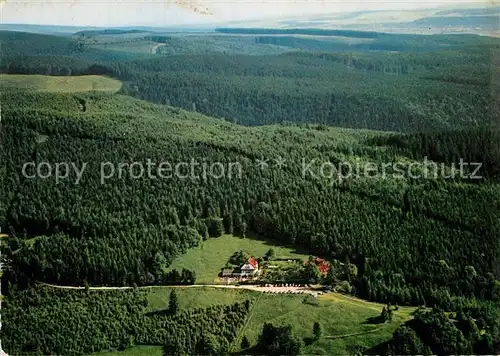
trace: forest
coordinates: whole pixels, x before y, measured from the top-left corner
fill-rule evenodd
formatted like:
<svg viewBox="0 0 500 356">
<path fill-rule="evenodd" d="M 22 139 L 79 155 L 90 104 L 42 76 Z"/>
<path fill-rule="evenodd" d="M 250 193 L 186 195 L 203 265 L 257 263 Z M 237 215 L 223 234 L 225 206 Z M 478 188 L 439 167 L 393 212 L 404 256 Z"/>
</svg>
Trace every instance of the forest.
<svg viewBox="0 0 500 356">
<path fill-rule="evenodd" d="M 300 176 L 302 157 L 331 162 L 356 161 L 357 157 L 381 163 L 392 160 L 409 150 L 381 144 L 380 136 L 395 140 L 384 134 L 287 126 L 256 129 L 251 136 L 244 127 L 189 113 L 106 94 L 75 95 L 14 93 L 5 109 L 2 132 L 3 152 L 10 171 L 4 193 L 4 230 L 18 237 L 10 240 L 9 253 L 13 259 L 12 269 L 4 277 L 27 281 L 27 273 L 54 283 L 86 280 L 91 284 L 118 285 L 152 283 L 157 265 L 169 264 L 175 256 L 209 238 L 224 233 L 243 233 L 250 231 L 285 242 L 304 245 L 313 253 L 355 263 L 360 273 L 353 281 L 357 294 L 371 300 L 392 301 L 400 303 L 454 305 L 454 296 L 498 299 L 498 287 L 494 277 L 498 275 L 498 202 L 488 199 L 497 195 L 499 187 L 494 178 L 483 177 L 484 182 L 468 183 L 466 178 L 427 180 L 402 179 L 375 180 L 363 176 L 341 182 L 311 175 Z M 236 179 L 190 179 L 177 183 L 178 178 L 153 180 L 112 177 L 102 186 L 98 162 L 164 161 L 183 162 L 192 157 L 209 162 L 240 162 L 244 174 Z M 71 178 L 57 184 L 54 180 L 30 179 L 22 176 L 20 164 L 28 160 L 38 162 L 90 162 L 90 167 L 77 186 Z M 261 155 L 286 158 L 288 166 L 285 170 L 273 168 L 265 175 L 252 162 Z M 450 145 L 450 153 L 440 152 L 434 159 L 453 160 L 457 155 Z M 28 108 L 32 101 L 44 102 L 45 110 Z M 474 275 L 471 280 L 464 266 L 471 266 Z M 18 250 L 24 241 L 30 241 L 27 249 Z M 80 256 L 81 265 L 74 262 L 75 253 Z M 85 102 L 86 112 L 80 110 L 80 102 Z M 497 166 L 491 166 L 491 173 L 497 172 Z"/>
<path fill-rule="evenodd" d="M 272 36 L 270 42 L 264 37 L 255 37 L 256 42 L 265 41 L 282 46 L 282 41 L 313 41 L 312 48 L 273 55 L 250 55 L 234 53 L 215 53 L 204 48 L 199 55 L 193 47 L 185 55 L 182 48 L 199 39 L 175 37 L 159 50 L 170 55 L 132 59 L 128 52 L 106 51 L 75 40 L 65 39 L 55 47 L 52 43 L 56 37 L 40 35 L 39 42 L 31 46 L 32 38 L 21 33 L 3 34 L 6 59 L 0 68 L 3 73 L 65 75 L 99 74 L 112 76 L 125 81 L 124 93 L 156 103 L 175 106 L 245 125 L 263 125 L 288 122 L 305 123 L 321 123 L 336 126 L 404 132 L 418 132 L 430 130 L 448 130 L 482 123 L 497 122 L 498 112 L 489 103 L 498 100 L 499 95 L 491 60 L 500 43 L 490 38 L 441 36 L 419 39 L 419 43 L 428 46 L 428 51 L 413 53 L 361 52 L 349 45 L 349 52 L 325 53 L 323 46 L 331 42 L 314 38 Z M 415 35 L 390 35 L 391 40 L 416 41 Z M 31 44 L 19 48 L 19 42 Z M 433 49 L 436 44 L 444 48 Z"/>
<path fill-rule="evenodd" d="M 255 28 L 216 28 L 215 31 L 218 32 L 235 34 L 233 33 L 242 34 L 289 34 L 312 35 L 335 36 L 353 37 L 366 38 L 377 38 L 380 34 L 377 32 L 357 31 L 349 30 L 337 30 L 315 29 L 277 29 Z"/>
<path fill-rule="evenodd" d="M 498 329 L 500 317 L 499 311 L 493 312 L 484 307 L 470 307 L 458 310 L 455 314 L 448 315 L 439 309 L 432 309 L 431 311 L 417 310 L 413 319 L 398 328 L 389 342 L 385 345 L 380 346 L 376 351 L 381 352 L 386 352 L 391 355 L 411 354 L 432 355 L 471 354 L 483 355 L 496 353 L 495 342 L 491 337 L 491 333 L 485 332 L 485 328 Z"/>
<path fill-rule="evenodd" d="M 230 343 L 244 322 L 250 305 L 248 301 L 231 305 L 184 310 L 179 310 L 174 295 L 167 310 L 146 313 L 148 302 L 144 291 L 132 289 L 124 291 L 98 291 L 53 289 L 49 287 L 37 286 L 37 287 L 14 292 L 4 301 L 3 317 L 12 321 L 2 326 L 2 342 L 7 345 L 10 354 L 45 355 L 49 354 L 70 355 L 82 355 L 105 350 L 122 350 L 135 343 L 165 346 L 170 355 L 191 355 L 195 354 L 212 355 L 226 354 Z"/>
<path fill-rule="evenodd" d="M 498 39 L 491 37 L 481 37 L 474 35 L 465 34 L 437 35 L 420 35 L 366 31 L 325 29 L 301 28 L 286 29 L 252 28 L 215 28 L 216 32 L 232 34 L 249 34 L 258 36 L 281 35 L 272 37 L 278 41 L 282 37 L 285 42 L 291 39 L 305 38 L 303 37 L 289 37 L 294 35 L 309 36 L 313 39 L 318 40 L 318 36 L 327 37 L 363 39 L 368 39 L 372 40 L 351 46 L 347 51 L 365 51 L 369 50 L 390 51 L 415 52 L 434 52 L 452 47 L 463 49 L 467 47 L 482 47 L 485 49 L 490 46 L 498 46 Z M 340 47 L 336 50 L 342 50 L 346 48 Z M 305 48 L 311 50 L 315 48 Z"/>
<path fill-rule="evenodd" d="M 121 93 L 53 93 L 1 88 L 2 118 L 0 129 L 0 228 L 9 236 L 2 240 L 2 255 L 10 267 L 3 272 L 2 344 L 9 353 L 80 354 L 125 347 L 134 343 L 164 346 L 165 354 L 223 354 L 244 322 L 250 305 L 215 306 L 210 309 L 144 314 L 145 300 L 140 291 L 53 290 L 37 284 L 41 282 L 69 286 L 139 286 L 195 284 L 197 275 L 189 270 L 167 270 L 176 256 L 224 234 L 263 236 L 353 268 L 343 275 L 351 294 L 370 301 L 435 308 L 419 312 L 409 323 L 400 327 L 382 351 L 387 354 L 495 353 L 500 344 L 498 309 L 500 298 L 500 146 L 497 67 L 492 67 L 491 56 L 498 51 L 498 41 L 488 38 L 441 36 L 429 38 L 353 32 L 322 34 L 326 36 L 369 37 L 378 40 L 418 41 L 429 50 L 422 52 L 323 52 L 322 48 L 274 54 L 209 53 L 149 55 L 105 50 L 75 39 L 15 32 L 0 32 L 5 58 L 0 67 L 2 73 L 19 74 L 74 75 L 99 74 L 123 80 Z M 155 179 L 113 175 L 102 182 L 101 163 L 189 162 L 193 159 L 205 163 L 239 164 L 241 176 Z M 22 173 L 25 163 L 64 162 L 88 166 L 76 185 L 74 171 L 61 181 L 28 177 Z M 365 167 L 373 163 L 378 169 L 389 163 L 388 176 L 325 174 L 321 169 L 324 163 Z M 480 163 L 480 180 L 449 173 L 463 161 Z M 436 168 L 434 180 L 395 176 L 395 162 L 406 172 L 417 164 L 420 174 Z M 255 41 L 282 46 L 295 32 L 268 40 L 269 32 L 257 30 Z M 291 330 L 267 327 L 269 335 L 292 337 Z M 267 170 L 255 164 L 262 158 L 270 160 Z M 278 158 L 287 162 L 283 168 L 275 164 Z M 432 329 L 438 339 L 425 339 Z M 421 166 L 429 158 L 436 166 Z M 303 161 L 311 163 L 305 175 Z M 264 336 L 260 346 L 267 348 Z"/>
</svg>

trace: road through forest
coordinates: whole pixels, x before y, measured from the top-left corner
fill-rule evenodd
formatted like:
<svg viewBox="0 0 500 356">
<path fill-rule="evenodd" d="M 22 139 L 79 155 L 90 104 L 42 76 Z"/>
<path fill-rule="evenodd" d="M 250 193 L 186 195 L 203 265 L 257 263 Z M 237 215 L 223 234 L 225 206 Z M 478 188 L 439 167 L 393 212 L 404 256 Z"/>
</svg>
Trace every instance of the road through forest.
<svg viewBox="0 0 500 356">
<path fill-rule="evenodd" d="M 305 293 L 317 296 L 323 293 L 308 287 L 273 287 L 275 286 L 264 287 L 253 285 L 220 285 L 214 284 L 212 285 L 187 285 L 165 286 L 161 285 L 149 286 L 143 286 L 137 287 L 138 289 L 159 288 L 163 287 L 186 288 L 194 288 L 207 287 L 218 288 L 239 289 L 243 289 L 261 292 L 274 293 L 298 293 L 296 294 Z M 127 286 L 123 287 L 111 287 L 103 286 L 101 287 L 88 287 L 89 290 L 124 290 L 133 289 L 134 287 Z M 65 286 L 49 284 L 40 282 L 39 284 L 55 288 L 66 289 L 73 289 L 80 290 L 85 289 L 85 287 Z"/>
</svg>

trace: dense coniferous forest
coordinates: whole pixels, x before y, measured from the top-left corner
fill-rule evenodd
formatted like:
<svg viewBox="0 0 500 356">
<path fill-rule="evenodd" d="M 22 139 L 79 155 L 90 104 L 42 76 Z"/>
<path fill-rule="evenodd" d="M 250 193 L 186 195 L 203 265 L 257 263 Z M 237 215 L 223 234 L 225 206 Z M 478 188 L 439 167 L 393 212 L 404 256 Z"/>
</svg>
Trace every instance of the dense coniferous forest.
<svg viewBox="0 0 500 356">
<path fill-rule="evenodd" d="M 351 47 L 350 52 L 321 53 L 321 39 L 292 37 L 294 41 L 314 41 L 320 43 L 309 50 L 276 55 L 254 56 L 231 54 L 191 54 L 132 60 L 126 54 L 94 48 L 81 41 L 65 39 L 56 46 L 52 44 L 54 37 L 40 35 L 42 44 L 19 46 L 31 38 L 21 33 L 2 33 L 6 58 L 1 67 L 4 73 L 51 74 L 63 75 L 96 74 L 110 75 L 126 81 L 123 92 L 152 102 L 176 106 L 246 125 L 259 125 L 288 122 L 323 123 L 338 126 L 410 132 L 438 129 L 447 130 L 488 121 L 496 121 L 498 106 L 488 105 L 499 97 L 492 61 L 500 43 L 490 38 L 483 39 L 477 36 L 467 36 L 463 39 L 452 36 L 423 37 L 417 42 L 433 50 L 429 53 L 406 53 L 368 52 Z M 417 41 L 418 36 L 402 35 L 401 41 Z M 401 37 L 391 35 L 382 35 L 390 37 L 392 43 Z M 274 37 L 282 41 L 289 37 Z M 66 56 L 55 60 L 53 56 Z"/>
<path fill-rule="evenodd" d="M 165 345 L 172 351 L 171 355 L 182 355 L 205 354 L 204 350 L 210 346 L 207 339 L 212 339 L 218 348 L 214 352 L 226 353 L 230 343 L 234 340 L 236 333 L 243 325 L 249 306 L 249 302 L 180 311 L 174 313 L 167 310 L 145 313 L 148 302 L 144 291 L 135 290 L 115 291 L 95 291 L 54 289 L 49 287 L 39 286 L 27 290 L 13 292 L 4 303 L 4 317 L 11 321 L 2 328 L 2 342 L 8 346 L 10 354 L 29 354 L 44 355 L 48 354 L 71 355 L 81 355 L 103 350 L 124 349 L 134 344 Z"/>
<path fill-rule="evenodd" d="M 367 300 L 393 304 L 435 307 L 434 311 L 421 312 L 397 330 L 382 352 L 400 354 L 495 353 L 499 346 L 498 306 L 500 302 L 500 149 L 498 68 L 491 64 L 499 43 L 496 39 L 475 37 L 390 35 L 355 31 L 305 34 L 372 39 L 371 45 L 385 43 L 426 46 L 426 51 L 376 52 L 356 46 L 350 51 L 326 50 L 320 40 L 295 37 L 296 31 L 279 38 L 263 28 L 246 32 L 267 45 L 306 48 L 285 53 L 252 55 L 215 53 L 145 56 L 130 52 L 106 51 L 85 40 L 14 32 L 0 32 L 4 54 L 0 69 L 2 73 L 17 74 L 77 75 L 98 74 L 123 80 L 122 93 L 54 93 L 1 88 L 2 116 L 0 131 L 0 225 L 6 237 L 1 252 L 10 266 L 3 274 L 2 342 L 8 353 L 81 354 L 139 344 L 163 345 L 166 354 L 225 354 L 247 316 L 249 303 L 180 312 L 144 314 L 145 298 L 139 291 L 75 291 L 36 286 L 37 282 L 74 286 L 140 286 L 196 283 L 196 274 L 189 270 L 168 270 L 174 258 L 223 233 L 244 236 L 251 233 L 305 249 L 312 255 L 356 266 L 356 273 L 345 274 L 352 294 Z M 69 164 L 66 179 L 27 177 L 36 173 L 33 167 L 44 162 Z M 198 162 L 191 172 L 159 178 L 158 163 Z M 412 169 L 422 174 L 435 169 L 436 178 L 426 179 L 394 175 Z M 386 169 L 386 177 L 362 174 L 369 164 Z M 450 175 L 463 162 L 480 162 L 478 172 L 471 165 L 458 175 Z M 224 174 L 206 174 L 206 167 L 217 163 Z M 363 171 L 357 176 L 347 176 L 347 164 Z M 136 174 L 151 163 L 153 177 Z M 290 334 L 285 330 L 268 327 L 269 334 Z M 336 172 L 322 170 L 325 163 L 339 168 Z M 267 158 L 267 170 L 255 164 Z M 242 29 L 218 30 L 236 35 Z M 287 163 L 280 169 L 278 159 Z M 421 163 L 432 159 L 430 167 Z"/>
<path fill-rule="evenodd" d="M 476 354 L 481 355 L 498 353 L 498 346 L 491 334 L 498 333 L 500 315 L 497 309 L 490 305 L 485 305 L 480 307 L 472 306 L 461 308 L 455 313 L 448 315 L 441 310 L 435 309 L 429 311 L 417 310 L 413 319 L 398 328 L 389 342 L 378 349 L 372 351 L 382 351 L 394 355 L 422 354 L 427 355 Z"/>
<path fill-rule="evenodd" d="M 450 304 L 450 295 L 476 296 L 485 299 L 497 298 L 495 276 L 498 272 L 498 202 L 487 198 L 498 194 L 498 185 L 492 181 L 482 184 L 468 183 L 465 178 L 416 181 L 391 179 L 379 181 L 364 177 L 342 181 L 318 177 L 318 165 L 301 177 L 302 156 L 312 162 L 356 162 L 356 156 L 382 163 L 393 160 L 405 150 L 372 143 L 384 134 L 289 126 L 261 128 L 248 135 L 248 129 L 170 108 L 151 106 L 124 97 L 92 94 L 88 95 L 29 94 L 15 93 L 4 112 L 2 138 L 11 171 L 17 171 L 17 177 L 5 191 L 10 203 L 6 210 L 4 227 L 19 237 L 10 248 L 14 260 L 13 269 L 5 274 L 26 281 L 29 274 L 50 282 L 86 281 L 92 284 L 128 285 L 131 281 L 141 284 L 153 283 L 156 265 L 168 265 L 175 256 L 210 236 L 215 237 L 224 232 L 211 226 L 221 219 L 227 232 L 250 230 L 285 242 L 306 245 L 311 252 L 355 262 L 361 271 L 356 282 L 358 294 L 369 299 L 407 303 Z M 203 178 L 199 170 L 197 179 L 147 179 L 132 179 L 130 171 L 125 170 L 121 179 L 115 174 L 101 184 L 99 162 L 143 162 L 184 162 L 187 156 L 208 162 L 237 162 L 241 167 L 241 177 L 230 179 Z M 78 185 L 74 173 L 64 181 L 32 179 L 21 177 L 19 163 L 28 160 L 39 162 L 90 162 Z M 266 157 L 284 157 L 288 162 L 287 170 L 272 169 L 265 175 L 252 162 L 262 155 Z M 473 266 L 478 275 L 471 285 L 463 268 L 468 265 Z M 45 110 L 28 108 L 32 100 L 44 102 Z M 23 239 L 32 240 L 33 246 L 16 252 Z M 75 253 L 81 256 L 81 265 L 74 262 Z M 83 101 L 87 109 L 83 113 L 79 107 Z M 34 263 L 42 254 L 47 260 Z M 19 136 L 26 137 L 19 149 Z M 32 268 L 39 264 L 44 268 L 40 271 Z M 64 102 L 65 106 L 56 109 L 59 102 Z"/>
<path fill-rule="evenodd" d="M 78 39 L 76 40 L 70 38 L 48 35 L 9 31 L 0 31 L 0 40 L 2 44 L 2 57 L 8 58 L 12 56 L 18 57 L 21 56 L 30 58 L 32 56 L 40 57 L 47 56 L 69 56 L 78 59 L 84 59 L 92 61 L 114 62 L 120 60 L 137 58 L 137 55 L 127 52 L 119 52 L 107 51 L 91 47 L 84 41 Z"/>
<path fill-rule="evenodd" d="M 359 31 L 343 30 L 335 30 L 313 29 L 276 29 L 254 28 L 218 28 L 214 31 L 223 33 L 240 34 L 285 34 L 308 35 L 338 36 L 350 37 L 369 38 L 377 38 L 380 34 L 376 32 Z"/>
<path fill-rule="evenodd" d="M 476 122 L 493 121 L 499 114 L 488 105 L 494 98 L 488 83 L 492 80 L 485 56 L 477 55 L 477 60 L 484 60 L 485 64 L 474 69 L 478 74 L 470 85 L 453 79 L 447 72 L 439 70 L 439 62 L 423 64 L 415 61 L 412 56 L 399 56 L 384 64 L 379 56 L 321 56 L 298 53 L 270 57 L 226 56 L 220 55 L 210 56 L 170 57 L 119 65 L 117 71 L 133 84 L 125 86 L 124 92 L 153 102 L 178 106 L 245 125 L 258 125 L 289 122 L 307 123 L 312 122 L 348 127 L 410 132 L 438 129 L 445 130 L 468 126 Z M 426 70 L 425 65 L 431 66 L 432 70 Z"/>
<path fill-rule="evenodd" d="M 327 29 L 314 29 L 310 28 L 304 29 L 276 29 L 254 28 L 218 28 L 215 32 L 234 34 L 256 35 L 256 37 L 270 35 L 281 35 L 272 37 L 278 42 L 285 43 L 299 37 L 287 37 L 282 35 L 292 36 L 295 35 L 301 35 L 343 38 L 366 39 L 373 40 L 362 44 L 358 44 L 351 47 L 350 51 L 355 50 L 369 50 L 398 51 L 419 52 L 434 51 L 448 47 L 476 47 L 487 46 L 482 49 L 487 49 L 489 45 L 498 48 L 498 42 L 495 38 L 487 37 L 479 38 L 478 36 L 465 34 L 455 35 L 440 35 L 436 36 L 405 34 L 392 34 L 369 31 L 343 30 Z M 343 47 L 339 47 L 338 50 L 346 49 Z M 280 38 L 284 38 L 284 42 L 281 42 Z"/>
</svg>

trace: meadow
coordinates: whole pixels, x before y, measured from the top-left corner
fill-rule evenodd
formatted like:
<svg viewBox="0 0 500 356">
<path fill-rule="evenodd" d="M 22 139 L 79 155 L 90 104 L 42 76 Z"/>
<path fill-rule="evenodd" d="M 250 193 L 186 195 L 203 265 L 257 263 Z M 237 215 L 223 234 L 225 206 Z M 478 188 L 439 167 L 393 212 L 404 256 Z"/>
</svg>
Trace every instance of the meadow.
<svg viewBox="0 0 500 356">
<path fill-rule="evenodd" d="M 92 47 L 103 50 L 110 51 L 127 52 L 141 54 L 147 59 L 149 54 L 153 55 L 152 49 L 158 45 L 156 42 L 149 41 L 143 40 L 145 41 L 135 41 L 127 43 L 113 43 L 97 44 L 93 44 Z"/>
<path fill-rule="evenodd" d="M 364 301 L 357 298 L 336 293 L 329 293 L 321 295 L 316 299 L 304 294 L 275 294 L 237 289 L 225 289 L 213 287 L 156 287 L 149 290 L 148 297 L 148 311 L 160 310 L 168 307 L 170 293 L 174 288 L 179 298 L 180 309 L 202 308 L 217 304 L 232 304 L 239 301 L 252 300 L 251 311 L 243 328 L 239 333 L 237 340 L 232 346 L 232 351 L 238 354 L 243 336 L 247 337 L 252 346 L 256 343 L 264 323 L 269 322 L 278 325 L 292 324 L 296 334 L 305 339 L 312 337 L 312 327 L 315 321 L 319 322 L 323 331 L 322 336 L 319 340 L 305 347 L 303 353 L 309 355 L 318 355 L 347 354 L 357 349 L 368 349 L 388 340 L 400 324 L 410 319 L 415 307 L 401 307 L 396 311 L 392 322 L 377 324 L 371 321 L 382 313 L 383 304 Z M 116 354 L 125 356 L 132 355 L 149 355 L 140 347 L 136 347 Z M 115 353 L 105 353 L 105 355 L 115 355 Z"/>
<path fill-rule="evenodd" d="M 148 293 L 148 311 L 157 311 L 168 307 L 170 293 L 174 288 L 179 298 L 179 305 L 181 309 L 200 308 L 205 308 L 214 305 L 229 305 L 246 300 L 256 301 L 262 293 L 254 291 L 241 289 L 226 289 L 211 287 L 195 286 L 197 287 L 155 287 L 150 289 Z"/>
<path fill-rule="evenodd" d="M 14 88 L 48 92 L 71 93 L 78 92 L 97 91 L 113 93 L 117 92 L 121 89 L 122 85 L 121 81 L 107 77 L 94 75 L 76 76 L 72 77 L 68 76 L 27 75 L 17 74 L 0 74 L 0 87 L 4 88 Z"/>
<path fill-rule="evenodd" d="M 237 251 L 243 250 L 255 258 L 263 257 L 270 248 L 274 249 L 276 258 L 299 258 L 307 261 L 309 255 L 304 251 L 298 251 L 297 249 L 281 245 L 277 242 L 269 239 L 247 237 L 243 238 L 227 234 L 217 238 L 212 238 L 201 243 L 198 247 L 191 249 L 186 253 L 176 258 L 168 269 L 180 269 L 184 268 L 192 270 L 196 273 L 196 283 L 201 284 L 209 284 L 219 281 L 218 275 L 232 254 Z"/>
</svg>

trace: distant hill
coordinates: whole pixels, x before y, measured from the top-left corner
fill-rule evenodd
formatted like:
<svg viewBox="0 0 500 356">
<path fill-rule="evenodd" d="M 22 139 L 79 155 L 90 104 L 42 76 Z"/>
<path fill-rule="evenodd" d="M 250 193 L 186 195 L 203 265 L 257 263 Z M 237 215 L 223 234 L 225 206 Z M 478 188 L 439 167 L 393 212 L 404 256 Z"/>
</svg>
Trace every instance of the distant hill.
<svg viewBox="0 0 500 356">
<path fill-rule="evenodd" d="M 145 33 L 150 33 L 150 31 L 141 30 L 137 29 L 132 29 L 128 30 L 124 29 L 106 29 L 102 30 L 85 30 L 76 32 L 74 35 L 78 36 L 79 35 L 91 36 L 104 35 L 119 35 L 130 34 Z"/>
<path fill-rule="evenodd" d="M 335 30 L 381 31 L 395 33 L 422 33 L 422 27 L 426 29 L 430 26 L 438 33 L 444 30 L 448 33 L 467 33 L 488 34 L 499 29 L 498 15 L 500 7 L 450 8 L 407 10 L 390 10 L 374 11 L 368 10 L 342 13 L 290 16 L 272 19 L 240 22 L 228 24 L 227 27 L 278 28 L 284 30 L 292 28 L 310 29 L 316 28 Z"/>
<path fill-rule="evenodd" d="M 383 29 L 388 32 L 421 33 L 421 26 L 446 27 L 448 32 L 473 33 L 478 33 L 482 34 L 486 31 L 494 31 L 498 29 L 498 16 L 500 12 L 500 6 L 481 6 L 477 4 L 473 7 L 468 7 L 464 4 L 459 7 L 454 6 L 424 9 L 400 10 L 364 10 L 349 12 L 327 13 L 312 15 L 281 16 L 275 18 L 238 21 L 227 21 L 180 26 L 136 26 L 132 25 L 113 27 L 61 26 L 53 25 L 13 24 L 0 24 L 0 30 L 17 31 L 51 34 L 78 34 L 102 35 L 127 34 L 145 32 L 203 32 L 212 31 L 216 27 L 244 27 L 277 28 L 286 29 L 294 27 L 306 28 L 341 29 L 372 31 L 379 31 Z"/>
<path fill-rule="evenodd" d="M 43 56 L 58 56 L 57 62 L 69 57 L 73 60 L 75 59 L 91 61 L 116 61 L 139 58 L 137 54 L 126 52 L 107 51 L 103 49 L 95 48 L 91 47 L 91 43 L 68 37 L 12 31 L 0 31 L 0 40 L 2 47 L 2 62 L 7 62 L 10 57 Z"/>
<path fill-rule="evenodd" d="M 474 8 L 470 9 L 453 9 L 440 11 L 435 14 L 437 16 L 451 16 L 449 15 L 455 16 L 459 15 L 468 16 L 478 16 L 491 15 L 498 14 L 500 11 L 500 5 L 495 7 Z"/>
<path fill-rule="evenodd" d="M 48 25 L 26 24 L 0 24 L 0 31 L 18 31 L 43 34 L 72 35 L 82 32 L 86 34 L 88 33 L 101 34 L 131 33 L 138 32 L 201 32 L 214 29 L 214 26 L 200 25 L 196 26 L 190 25 L 174 27 L 136 26 L 106 27 L 80 26 L 68 26 Z"/>
<path fill-rule="evenodd" d="M 34 33 L 46 34 L 69 35 L 73 34 L 73 33 L 87 29 L 88 30 L 96 30 L 100 28 L 96 27 L 72 26 L 43 25 L 28 24 L 0 24 L 0 30 L 5 31 L 20 31 Z"/>
<path fill-rule="evenodd" d="M 324 36 L 340 36 L 344 37 L 367 38 L 375 38 L 379 37 L 379 33 L 370 31 L 336 30 L 329 30 L 312 28 L 306 29 L 301 28 L 289 29 L 263 28 L 216 28 L 215 31 L 220 33 L 243 34 L 253 34 L 258 35 L 262 34 L 271 35 L 301 35 Z"/>
<path fill-rule="evenodd" d="M 481 27 L 491 29 L 498 29 L 499 24 L 499 20 L 498 16 L 442 16 L 428 17 L 416 20 L 411 22 L 403 23 L 398 24 L 397 26 L 406 26 L 411 27 L 416 25 L 435 26 L 443 27 L 446 26 L 458 26 Z"/>
</svg>

